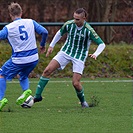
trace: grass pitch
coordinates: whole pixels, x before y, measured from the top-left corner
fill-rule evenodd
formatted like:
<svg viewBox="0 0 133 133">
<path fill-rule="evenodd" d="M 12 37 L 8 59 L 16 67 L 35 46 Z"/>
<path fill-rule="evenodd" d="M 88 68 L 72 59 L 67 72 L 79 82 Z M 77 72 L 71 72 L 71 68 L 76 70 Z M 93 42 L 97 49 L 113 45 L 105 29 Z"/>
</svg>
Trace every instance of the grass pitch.
<svg viewBox="0 0 133 133">
<path fill-rule="evenodd" d="M 16 80 L 7 84 L 6 98 L 10 101 L 5 107 L 1 113 L 0 111 L 0 133 L 82 133 L 133 133 L 132 120 L 132 92 L 133 86 L 132 80 L 128 79 L 97 79 L 93 80 L 87 79 L 82 79 L 82 84 L 84 88 L 85 92 L 85 97 L 87 102 L 91 102 L 91 97 L 96 96 L 99 98 L 100 102 L 98 106 L 92 108 L 88 108 L 82 109 L 76 96 L 76 94 L 71 84 L 71 79 L 67 79 L 63 78 L 64 79 L 51 79 L 47 85 L 43 93 L 43 101 L 39 103 L 34 104 L 32 108 L 25 109 L 15 104 L 16 100 L 21 94 L 22 92 L 18 83 Z M 34 95 L 38 80 L 38 79 L 31 79 L 30 87 Z"/>
</svg>

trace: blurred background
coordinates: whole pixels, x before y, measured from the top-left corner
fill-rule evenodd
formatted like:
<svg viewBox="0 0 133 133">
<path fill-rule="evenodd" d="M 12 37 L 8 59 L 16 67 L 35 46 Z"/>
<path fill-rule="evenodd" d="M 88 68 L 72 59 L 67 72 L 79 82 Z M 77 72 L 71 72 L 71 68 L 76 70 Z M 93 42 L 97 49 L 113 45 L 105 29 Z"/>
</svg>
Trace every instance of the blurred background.
<svg viewBox="0 0 133 133">
<path fill-rule="evenodd" d="M 89 23 L 93 22 L 97 23 L 108 22 L 106 23 L 113 22 L 128 22 L 132 23 L 133 19 L 133 0 L 68 0 L 22 0 L 0 0 L 0 24 L 11 22 L 7 9 L 9 4 L 12 2 L 18 2 L 22 6 L 23 12 L 23 18 L 30 18 L 35 20 L 40 23 L 47 23 L 51 22 L 56 23 L 63 23 L 69 20 L 73 19 L 73 15 L 74 11 L 78 8 L 85 8 L 88 13 L 87 22 Z M 93 79 L 96 77 L 124 77 L 133 78 L 133 34 L 132 30 L 133 30 L 131 25 L 125 26 L 119 25 L 121 26 L 93 26 L 93 27 L 106 44 L 106 48 L 99 57 L 97 61 L 88 58 L 85 65 L 86 66 L 84 72 L 84 77 L 90 77 Z M 47 59 L 45 55 L 46 54 L 40 55 L 40 59 L 39 63 L 32 73 L 31 73 L 30 77 L 40 77 L 44 69 L 53 57 L 59 50 L 63 44 L 66 37 L 64 35 L 58 43 L 62 45 L 56 45 L 56 46 L 53 52 Z M 5 41 L 0 41 L 0 67 L 9 58 L 11 54 L 11 50 L 10 46 L 4 44 L 9 44 Z M 55 71 L 53 74 L 54 77 L 72 77 L 72 68 L 70 63 L 63 71 Z M 56 25 L 50 26 L 46 26 L 42 25 L 47 29 L 49 33 L 47 41 L 48 45 L 57 31 L 63 25 L 54 26 Z M 97 45 L 96 46 L 92 44 L 90 48 L 89 53 L 93 53 L 96 49 Z M 38 45 L 40 39 L 37 35 Z M 0 25 L 0 29 L 2 29 L 4 25 Z"/>
<path fill-rule="evenodd" d="M 88 13 L 87 22 L 132 22 L 133 20 L 133 0 L 68 0 L 22 0 L 14 0 L 16 1 L 10 0 L 0 0 L 0 22 L 10 22 L 11 20 L 8 14 L 7 7 L 10 2 L 17 2 L 22 6 L 23 10 L 23 18 L 31 18 L 37 21 L 38 22 L 64 22 L 68 20 L 73 19 L 73 13 L 77 8 L 81 7 L 85 8 Z M 132 30 L 132 26 L 93 26 L 93 27 L 104 41 L 107 44 L 117 43 L 124 42 L 129 44 L 133 44 Z M 48 26 L 45 28 L 47 28 L 49 32 L 48 42 L 49 42 L 53 39 L 52 38 L 56 32 L 60 27 L 58 26 Z"/>
</svg>

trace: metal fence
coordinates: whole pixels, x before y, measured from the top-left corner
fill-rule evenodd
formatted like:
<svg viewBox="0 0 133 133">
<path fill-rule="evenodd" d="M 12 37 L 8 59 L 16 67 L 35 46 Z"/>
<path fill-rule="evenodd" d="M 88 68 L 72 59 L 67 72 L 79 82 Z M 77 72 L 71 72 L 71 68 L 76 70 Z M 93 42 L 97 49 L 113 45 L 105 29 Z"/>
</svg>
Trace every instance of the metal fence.
<svg viewBox="0 0 133 133">
<path fill-rule="evenodd" d="M 133 26 L 133 22 L 89 22 L 90 25 L 95 26 Z M 41 25 L 46 26 L 61 26 L 65 23 L 61 22 L 40 22 Z M 3 23 L 0 23 L 0 27 L 3 27 L 7 24 L 9 23 L 7 22 Z"/>
<path fill-rule="evenodd" d="M 121 27 L 120 30 L 121 30 L 121 28 L 123 28 L 123 27 L 121 27 L 121 26 L 128 26 L 129 28 L 127 28 L 126 33 L 123 34 L 122 32 L 121 34 L 124 35 L 122 37 L 119 38 L 116 38 L 117 36 L 115 36 L 116 40 L 115 39 L 113 41 L 116 42 L 117 39 L 117 42 L 120 42 L 120 41 L 126 42 L 126 43 L 129 43 L 129 44 L 132 43 L 132 31 L 131 31 L 131 27 L 129 27 L 129 26 L 133 26 L 133 22 L 89 22 L 89 23 L 91 26 L 96 26 L 97 27 L 97 26 L 109 26 L 110 27 L 110 26 L 120 26 Z M 48 26 L 49 28 L 55 26 L 55 29 L 57 26 L 60 26 L 61 27 L 64 24 L 64 22 L 39 22 L 42 26 L 45 26 L 45 27 Z M 109 35 L 109 37 L 106 36 L 104 39 L 105 43 L 108 43 L 109 44 L 112 40 L 111 39 L 112 39 L 112 36 Z M 5 23 L 0 23 L 0 31 L 6 25 L 8 24 L 8 22 L 5 22 Z M 48 39 L 48 42 L 51 41 L 52 38 L 53 38 L 53 34 L 52 33 L 55 33 L 55 31 L 53 32 L 51 31 L 51 34 L 49 34 L 49 39 Z M 55 30 L 52 28 L 52 30 Z M 127 30 L 129 30 L 127 31 Z M 50 30 L 49 30 L 50 31 Z M 109 34 L 109 33 L 108 33 Z M 109 38 L 110 37 L 110 38 Z M 123 40 L 122 40 L 123 39 Z"/>
</svg>

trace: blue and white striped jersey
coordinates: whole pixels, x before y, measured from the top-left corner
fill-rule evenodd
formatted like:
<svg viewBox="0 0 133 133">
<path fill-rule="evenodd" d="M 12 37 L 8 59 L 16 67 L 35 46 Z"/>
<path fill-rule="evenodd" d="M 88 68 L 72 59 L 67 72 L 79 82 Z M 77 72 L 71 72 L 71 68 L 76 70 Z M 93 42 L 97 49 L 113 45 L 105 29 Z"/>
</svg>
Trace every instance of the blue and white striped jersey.
<svg viewBox="0 0 133 133">
<path fill-rule="evenodd" d="M 33 62 L 38 60 L 38 52 L 36 42 L 35 32 L 41 35 L 42 35 L 42 40 L 40 44 L 42 46 L 46 45 L 45 44 L 48 32 L 46 29 L 35 21 L 31 19 L 23 19 L 19 18 L 4 27 L 0 32 L 0 39 L 8 39 L 9 42 L 12 48 L 12 54 L 11 59 L 12 57 L 12 62 L 16 64 L 24 64 Z"/>
</svg>

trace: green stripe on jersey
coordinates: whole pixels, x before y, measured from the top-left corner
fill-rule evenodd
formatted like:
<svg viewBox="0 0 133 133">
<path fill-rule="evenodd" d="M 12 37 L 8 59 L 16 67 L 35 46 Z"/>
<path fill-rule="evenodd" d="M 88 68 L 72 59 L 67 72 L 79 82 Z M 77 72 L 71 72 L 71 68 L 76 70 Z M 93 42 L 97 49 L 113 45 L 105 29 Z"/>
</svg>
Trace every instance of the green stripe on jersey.
<svg viewBox="0 0 133 133">
<path fill-rule="evenodd" d="M 81 28 L 83 29 L 78 30 L 77 26 L 76 25 L 73 20 L 70 21 L 66 22 L 62 27 L 60 31 L 62 36 L 66 32 L 68 33 L 66 41 L 64 45 L 63 45 L 61 50 L 68 54 L 70 56 L 74 58 L 79 59 L 83 61 L 85 61 L 85 60 L 88 55 L 88 51 L 91 41 L 91 35 L 92 37 L 92 41 L 95 37 L 95 42 L 97 40 L 96 35 L 97 35 L 96 33 L 94 37 L 94 31 L 95 32 L 91 26 L 85 22 L 83 27 Z"/>
</svg>

